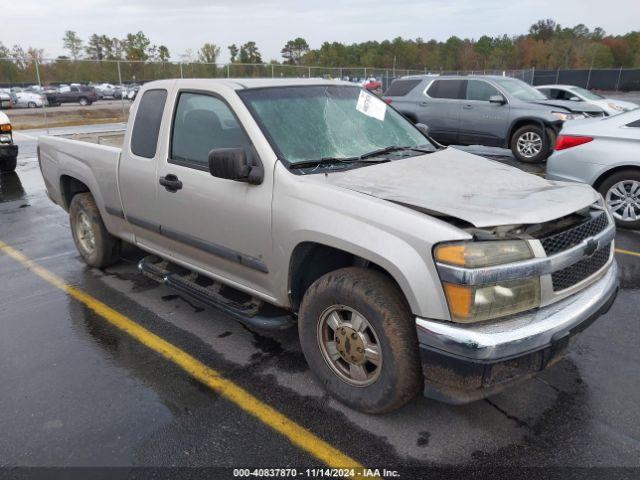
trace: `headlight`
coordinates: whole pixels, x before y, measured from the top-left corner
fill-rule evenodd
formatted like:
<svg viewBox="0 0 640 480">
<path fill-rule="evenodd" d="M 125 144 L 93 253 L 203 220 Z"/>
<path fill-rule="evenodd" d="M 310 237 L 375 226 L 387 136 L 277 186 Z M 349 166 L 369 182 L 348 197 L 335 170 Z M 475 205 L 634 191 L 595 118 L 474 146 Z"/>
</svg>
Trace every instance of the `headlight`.
<svg viewBox="0 0 640 480">
<path fill-rule="evenodd" d="M 608 103 L 608 107 L 621 112 L 625 110 L 623 107 L 614 103 Z"/>
<path fill-rule="evenodd" d="M 0 143 L 11 143 L 12 139 L 11 135 L 9 134 L 0 134 Z"/>
<path fill-rule="evenodd" d="M 540 305 L 540 277 L 532 277 L 485 285 L 465 285 L 443 282 L 443 286 L 452 319 L 457 322 L 468 323 L 497 318 L 536 308 Z M 514 240 L 498 241 L 461 242 L 437 246 L 434 253 L 437 263 L 469 268 L 479 268 L 521 261 L 534 257 L 526 241 Z"/>
<path fill-rule="evenodd" d="M 505 241 L 493 241 L 461 242 L 438 245 L 435 250 L 435 256 L 437 261 L 443 263 L 471 268 L 484 267 L 525 260 L 533 257 L 532 253 L 526 241 L 518 240 L 507 240 Z"/>
<path fill-rule="evenodd" d="M 559 112 L 551 112 L 553 116 L 563 121 L 570 120 L 574 119 L 574 115 L 570 114 L 571 113 Z"/>
</svg>

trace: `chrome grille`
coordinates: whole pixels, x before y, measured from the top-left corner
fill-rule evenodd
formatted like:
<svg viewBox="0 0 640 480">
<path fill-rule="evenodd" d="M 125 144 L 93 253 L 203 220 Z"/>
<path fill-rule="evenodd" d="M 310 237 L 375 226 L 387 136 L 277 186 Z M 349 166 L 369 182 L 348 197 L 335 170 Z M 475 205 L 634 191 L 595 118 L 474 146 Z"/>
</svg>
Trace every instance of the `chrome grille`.
<svg viewBox="0 0 640 480">
<path fill-rule="evenodd" d="M 597 234 L 605 230 L 609 223 L 607 214 L 604 212 L 585 222 L 561 232 L 540 239 L 541 242 L 547 255 L 551 255 L 568 249 L 579 244 L 584 240 Z"/>
<path fill-rule="evenodd" d="M 553 291 L 560 291 L 569 288 L 594 274 L 606 264 L 609 258 L 611 249 L 611 243 L 610 243 L 599 249 L 591 256 L 587 257 L 572 265 L 556 272 L 552 274 Z"/>
</svg>

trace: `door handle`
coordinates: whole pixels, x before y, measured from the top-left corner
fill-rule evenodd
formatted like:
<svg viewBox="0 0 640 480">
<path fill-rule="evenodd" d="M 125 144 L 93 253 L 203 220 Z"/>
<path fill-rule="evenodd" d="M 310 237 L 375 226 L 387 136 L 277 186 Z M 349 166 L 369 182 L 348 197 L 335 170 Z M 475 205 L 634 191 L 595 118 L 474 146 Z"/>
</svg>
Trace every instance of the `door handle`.
<svg viewBox="0 0 640 480">
<path fill-rule="evenodd" d="M 429 105 L 429 103 L 425 101 L 423 101 L 419 103 L 420 106 L 425 107 Z"/>
<path fill-rule="evenodd" d="M 471 109 L 473 108 L 471 104 L 464 104 L 463 107 L 465 109 Z"/>
<path fill-rule="evenodd" d="M 182 189 L 183 185 L 176 175 L 169 174 L 163 177 L 160 177 L 159 182 L 160 185 L 164 186 L 167 191 L 171 192 L 175 192 Z"/>
</svg>

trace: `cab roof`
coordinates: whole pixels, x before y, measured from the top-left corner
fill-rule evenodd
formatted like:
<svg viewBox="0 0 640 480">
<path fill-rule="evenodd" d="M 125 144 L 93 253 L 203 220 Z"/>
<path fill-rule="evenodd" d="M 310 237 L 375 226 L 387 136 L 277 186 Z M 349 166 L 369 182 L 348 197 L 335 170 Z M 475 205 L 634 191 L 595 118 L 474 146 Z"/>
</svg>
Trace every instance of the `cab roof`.
<svg viewBox="0 0 640 480">
<path fill-rule="evenodd" d="M 320 78 L 239 78 L 221 78 L 219 79 L 180 79 L 164 80 L 149 82 L 143 86 L 147 87 L 150 85 L 160 86 L 164 85 L 167 86 L 176 82 L 179 87 L 181 83 L 189 82 L 189 85 L 199 84 L 204 88 L 215 85 L 223 85 L 229 88 L 236 90 L 273 87 L 292 86 L 333 85 L 353 86 L 360 87 L 357 84 L 340 80 L 331 80 Z"/>
</svg>

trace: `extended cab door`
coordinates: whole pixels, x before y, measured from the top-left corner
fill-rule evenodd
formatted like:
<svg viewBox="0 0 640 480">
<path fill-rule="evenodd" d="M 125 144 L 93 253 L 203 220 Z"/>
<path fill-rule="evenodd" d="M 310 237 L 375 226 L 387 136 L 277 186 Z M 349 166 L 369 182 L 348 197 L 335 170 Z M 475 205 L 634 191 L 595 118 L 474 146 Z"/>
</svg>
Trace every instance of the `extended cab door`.
<svg viewBox="0 0 640 480">
<path fill-rule="evenodd" d="M 127 132 L 118 169 L 118 184 L 122 206 L 108 205 L 106 207 L 110 214 L 125 217 L 131 227 L 131 233 L 136 236 L 132 240 L 144 247 L 155 249 L 161 248 L 163 243 L 160 234 L 160 224 L 157 200 L 158 174 L 158 164 L 165 160 L 159 139 L 163 118 L 167 124 L 170 120 L 170 112 L 164 113 L 169 91 L 164 88 L 154 88 L 144 92 L 130 117 L 131 126 Z"/>
<path fill-rule="evenodd" d="M 464 95 L 466 80 L 454 79 L 438 79 L 431 82 L 418 100 L 416 115 L 418 122 L 426 124 L 430 129 L 430 136 L 441 143 L 454 144 L 458 142 L 458 134 L 461 108 Z"/>
<path fill-rule="evenodd" d="M 466 92 L 460 116 L 459 141 L 463 144 L 479 144 L 489 146 L 504 146 L 509 120 L 509 104 L 505 103 L 491 103 L 489 100 L 491 96 L 503 96 L 495 87 L 485 80 L 475 79 L 468 79 L 466 83 Z"/>
<path fill-rule="evenodd" d="M 271 226 L 272 172 L 265 172 L 263 183 L 258 185 L 214 177 L 209 173 L 208 160 L 209 152 L 214 149 L 238 147 L 243 148 L 248 159 L 260 162 L 251 140 L 235 112 L 223 96 L 214 92 L 183 89 L 176 93 L 166 157 L 160 163 L 156 179 L 158 191 L 157 206 L 160 218 L 161 234 L 166 240 L 164 247 L 166 254 L 224 279 L 226 283 L 260 292 L 267 291 L 268 258 L 272 248 Z"/>
</svg>

